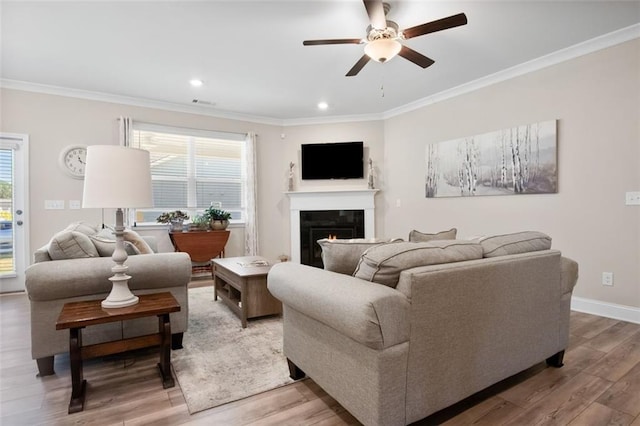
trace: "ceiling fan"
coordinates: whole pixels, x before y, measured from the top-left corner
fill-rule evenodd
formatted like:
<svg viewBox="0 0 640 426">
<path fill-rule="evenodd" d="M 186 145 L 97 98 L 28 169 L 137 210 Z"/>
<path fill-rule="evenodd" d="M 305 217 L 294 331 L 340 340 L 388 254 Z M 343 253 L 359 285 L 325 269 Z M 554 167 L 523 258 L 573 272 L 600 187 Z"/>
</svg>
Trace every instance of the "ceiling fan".
<svg viewBox="0 0 640 426">
<path fill-rule="evenodd" d="M 303 41 L 304 46 L 339 44 L 358 44 L 365 43 L 365 53 L 347 73 L 346 76 L 356 76 L 371 58 L 382 63 L 398 55 L 414 63 L 422 68 L 426 68 L 434 63 L 433 60 L 402 44 L 401 41 L 427 34 L 467 24 L 466 14 L 462 13 L 401 30 L 395 22 L 386 20 L 386 16 L 391 6 L 381 0 L 363 0 L 371 24 L 367 28 L 367 37 L 363 39 L 341 39 L 307 40 Z"/>
</svg>

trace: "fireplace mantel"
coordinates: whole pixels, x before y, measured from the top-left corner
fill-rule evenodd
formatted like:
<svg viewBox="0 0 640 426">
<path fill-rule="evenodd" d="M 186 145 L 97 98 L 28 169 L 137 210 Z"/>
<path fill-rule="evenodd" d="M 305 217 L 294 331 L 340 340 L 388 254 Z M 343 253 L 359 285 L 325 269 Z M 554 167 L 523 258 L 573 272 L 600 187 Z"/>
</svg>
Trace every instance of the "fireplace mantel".
<svg viewBox="0 0 640 426">
<path fill-rule="evenodd" d="M 300 212 L 314 210 L 364 210 L 365 216 L 365 238 L 375 238 L 375 196 L 379 189 L 362 189 L 346 190 L 340 190 L 296 191 L 286 193 L 290 200 L 290 222 L 291 260 L 296 263 L 300 263 Z"/>
</svg>

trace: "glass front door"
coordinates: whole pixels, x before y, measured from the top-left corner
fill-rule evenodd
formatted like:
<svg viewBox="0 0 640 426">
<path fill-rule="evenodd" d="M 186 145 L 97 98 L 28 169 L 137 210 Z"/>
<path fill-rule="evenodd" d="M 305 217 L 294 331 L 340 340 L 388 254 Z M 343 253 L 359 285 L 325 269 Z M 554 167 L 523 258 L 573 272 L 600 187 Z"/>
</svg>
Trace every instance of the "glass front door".
<svg viewBox="0 0 640 426">
<path fill-rule="evenodd" d="M 0 134 L 0 292 L 11 292 L 24 290 L 24 273 L 28 252 L 26 238 L 27 230 L 26 215 L 26 185 L 28 161 L 28 139 L 26 135 Z"/>
</svg>

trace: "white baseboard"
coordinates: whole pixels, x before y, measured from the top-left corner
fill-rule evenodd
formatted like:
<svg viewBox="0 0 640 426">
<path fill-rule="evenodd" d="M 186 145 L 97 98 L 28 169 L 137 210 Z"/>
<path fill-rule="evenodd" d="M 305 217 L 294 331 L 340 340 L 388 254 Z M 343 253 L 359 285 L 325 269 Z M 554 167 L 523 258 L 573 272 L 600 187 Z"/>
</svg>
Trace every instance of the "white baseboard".
<svg viewBox="0 0 640 426">
<path fill-rule="evenodd" d="M 624 321 L 633 323 L 640 324 L 640 308 L 610 303 L 573 296 L 571 300 L 571 310 L 600 316 Z"/>
</svg>

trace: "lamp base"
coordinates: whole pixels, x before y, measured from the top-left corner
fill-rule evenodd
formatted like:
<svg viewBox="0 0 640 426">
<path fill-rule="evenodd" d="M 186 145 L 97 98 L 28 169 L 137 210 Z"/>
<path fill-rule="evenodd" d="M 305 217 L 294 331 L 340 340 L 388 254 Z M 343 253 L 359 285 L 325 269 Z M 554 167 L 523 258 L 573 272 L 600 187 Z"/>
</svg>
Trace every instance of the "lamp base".
<svg viewBox="0 0 640 426">
<path fill-rule="evenodd" d="M 101 306 L 104 308 L 121 308 L 131 306 L 137 304 L 140 298 L 131 293 L 128 287 L 128 280 L 131 276 L 124 275 L 118 277 L 117 281 L 115 276 L 110 278 L 113 284 L 111 292 L 106 299 L 101 302 Z"/>
</svg>

